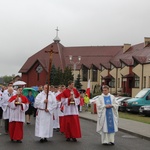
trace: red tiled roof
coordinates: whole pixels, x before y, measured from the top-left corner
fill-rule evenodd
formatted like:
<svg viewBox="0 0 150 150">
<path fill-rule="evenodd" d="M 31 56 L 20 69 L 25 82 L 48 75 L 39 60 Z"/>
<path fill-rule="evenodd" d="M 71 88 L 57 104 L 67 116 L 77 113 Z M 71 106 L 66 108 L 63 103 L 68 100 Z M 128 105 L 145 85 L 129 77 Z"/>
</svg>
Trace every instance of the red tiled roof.
<svg viewBox="0 0 150 150">
<path fill-rule="evenodd" d="M 97 68 L 100 68 L 100 64 L 108 64 L 110 59 L 116 55 L 119 51 L 122 51 L 122 46 L 91 46 L 73 47 L 64 47 L 62 44 L 54 42 L 33 55 L 29 58 L 28 59 L 22 67 L 19 72 L 22 73 L 26 73 L 33 65 L 36 61 L 39 61 L 46 71 L 48 71 L 49 57 L 50 56 L 46 53 L 44 52 L 50 50 L 52 44 L 53 46 L 53 50 L 59 53 L 60 54 L 53 54 L 53 65 L 54 63 L 55 67 L 59 67 L 63 69 L 66 66 L 71 66 L 69 59 L 69 55 L 72 55 L 73 57 L 73 61 L 76 62 L 78 61 L 78 56 L 81 56 L 81 61 L 79 65 L 77 65 L 77 69 L 80 69 L 82 64 L 84 64 L 86 67 L 91 68 L 93 63 Z"/>
<path fill-rule="evenodd" d="M 121 61 L 128 66 L 132 66 L 133 64 L 133 59 L 131 58 L 127 59 L 120 59 L 120 61 Z"/>
<path fill-rule="evenodd" d="M 78 56 L 81 56 L 81 64 L 84 64 L 86 67 L 91 68 L 92 63 L 93 64 L 98 68 L 100 68 L 100 63 L 105 63 L 109 62 L 110 58 L 111 58 L 117 54 L 120 49 L 121 51 L 121 46 L 87 46 L 83 47 L 65 47 L 64 52 L 65 58 L 66 56 L 65 62 L 66 60 L 66 64 L 70 64 L 68 56 L 71 55 L 73 56 L 73 61 L 76 62 L 77 62 Z M 79 69 L 80 66 L 78 64 L 77 68 Z"/>
<path fill-rule="evenodd" d="M 120 61 L 110 60 L 110 63 L 114 65 L 116 68 L 120 68 L 121 66 L 121 65 Z"/>
<path fill-rule="evenodd" d="M 46 51 L 50 51 L 51 49 L 52 44 L 53 46 L 53 51 L 60 53 L 58 54 L 53 54 L 52 63 L 56 64 L 55 65 L 55 67 L 61 67 L 63 69 L 64 67 L 62 66 L 66 64 L 62 61 L 64 60 L 62 59 L 61 60 L 59 54 L 62 54 L 61 57 L 63 56 L 62 52 L 61 51 L 63 49 L 63 46 L 60 44 L 58 49 L 58 46 L 57 43 L 53 43 L 49 45 L 41 50 L 30 57 L 28 59 L 22 67 L 19 72 L 21 73 L 25 73 L 26 72 L 31 68 L 36 61 L 39 61 L 40 63 L 46 71 L 48 71 L 49 61 L 50 56 L 49 53 L 44 52 Z M 60 49 L 60 51 L 59 50 L 57 50 Z"/>
<path fill-rule="evenodd" d="M 106 69 L 110 69 L 110 63 L 108 62 L 106 63 L 101 63 L 101 67 L 102 66 Z"/>
<path fill-rule="evenodd" d="M 133 58 L 134 59 L 140 63 L 141 64 L 146 63 L 147 59 L 147 57 L 145 56 L 132 56 Z"/>
<path fill-rule="evenodd" d="M 48 71 L 49 59 L 49 55 L 44 51 L 47 51 L 51 49 L 51 45 L 53 45 L 53 50 L 59 53 L 57 54 L 53 54 L 53 61 L 52 63 L 56 66 L 54 67 L 59 67 L 63 70 L 66 66 L 70 66 L 73 67 L 69 60 L 69 55 L 72 55 L 74 63 L 78 61 L 78 56 L 81 56 L 81 61 L 79 65 L 77 65 L 76 69 L 80 69 L 82 65 L 84 65 L 88 68 L 91 68 L 94 64 L 99 70 L 101 65 L 105 67 L 106 69 L 110 69 L 110 63 L 111 63 L 116 67 L 121 67 L 121 63 L 120 61 L 124 62 L 126 65 L 131 66 L 134 64 L 134 59 L 138 61 L 140 63 L 149 63 L 150 55 L 150 45 L 145 46 L 144 48 L 144 43 L 137 44 L 132 46 L 125 52 L 123 52 L 123 46 L 84 46 L 78 47 L 80 46 L 74 47 L 65 47 L 60 43 L 54 42 L 49 45 L 41 50 L 30 57 L 28 59 L 22 67 L 19 72 L 22 73 L 26 73 L 35 63 L 37 60 L 41 64 L 46 71 Z"/>
<path fill-rule="evenodd" d="M 111 63 L 117 66 L 120 66 L 121 64 L 120 60 L 125 63 L 125 64 L 130 66 L 133 65 L 134 61 L 133 58 L 134 58 L 140 63 L 144 63 L 148 62 L 148 58 L 150 58 L 150 46 L 148 46 L 144 47 L 144 43 L 141 43 L 130 47 L 127 51 L 123 53 L 123 51 L 119 51 L 119 53 L 110 60 Z"/>
</svg>

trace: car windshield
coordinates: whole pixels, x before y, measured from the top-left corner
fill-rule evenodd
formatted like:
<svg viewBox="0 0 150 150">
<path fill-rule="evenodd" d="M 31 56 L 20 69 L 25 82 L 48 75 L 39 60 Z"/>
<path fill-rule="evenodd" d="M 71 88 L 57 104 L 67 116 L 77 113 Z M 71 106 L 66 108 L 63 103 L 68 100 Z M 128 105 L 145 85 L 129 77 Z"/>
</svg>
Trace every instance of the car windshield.
<svg viewBox="0 0 150 150">
<path fill-rule="evenodd" d="M 143 90 L 139 92 L 135 97 L 136 98 L 140 98 L 144 97 L 144 96 L 147 92 L 149 90 Z"/>
<path fill-rule="evenodd" d="M 124 97 L 122 98 L 121 98 L 117 100 L 118 102 L 126 100 L 132 98 L 130 97 Z"/>
</svg>

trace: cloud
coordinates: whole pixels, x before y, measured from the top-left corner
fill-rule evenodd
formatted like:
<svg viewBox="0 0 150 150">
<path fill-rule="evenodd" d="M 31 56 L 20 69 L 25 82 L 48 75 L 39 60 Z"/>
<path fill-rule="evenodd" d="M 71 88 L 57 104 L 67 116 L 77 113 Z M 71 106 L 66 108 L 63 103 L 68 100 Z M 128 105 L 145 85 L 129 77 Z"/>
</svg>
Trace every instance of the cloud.
<svg viewBox="0 0 150 150">
<path fill-rule="evenodd" d="M 1 63 L 0 64 L 1 71 L 0 72 L 0 76 L 7 74 L 17 73 L 28 58 L 32 55 L 48 45 L 53 42 L 53 38 L 57 35 L 55 30 L 58 25 L 59 31 L 59 38 L 61 39 L 61 43 L 65 46 L 69 46 L 112 45 L 122 45 L 126 43 L 134 44 L 143 42 L 145 36 L 150 36 L 149 25 L 150 27 L 150 20 L 148 19 L 150 11 L 149 7 L 150 5 L 150 0 L 87 0 L 78 0 L 74 1 L 62 0 L 14 0 L 0 0 L 0 18 L 1 22 L 0 33 L 0 53 L 1 51 L 0 59 Z"/>
</svg>

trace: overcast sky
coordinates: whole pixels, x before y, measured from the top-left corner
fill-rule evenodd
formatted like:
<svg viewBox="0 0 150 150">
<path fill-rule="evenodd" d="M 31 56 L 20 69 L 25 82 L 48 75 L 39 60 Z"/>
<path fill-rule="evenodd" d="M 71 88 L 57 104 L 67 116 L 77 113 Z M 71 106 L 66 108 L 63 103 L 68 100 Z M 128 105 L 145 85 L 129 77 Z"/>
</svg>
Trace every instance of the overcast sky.
<svg viewBox="0 0 150 150">
<path fill-rule="evenodd" d="M 56 35 L 56 29 L 58 26 L 59 30 L 58 36 L 61 40 L 61 43 L 65 46 L 86 46 L 121 45 L 128 43 L 133 45 L 144 42 L 144 37 L 150 37 L 150 0 L 0 0 L 0 76 L 9 75 L 13 74 L 18 75 L 18 72 L 28 58 L 43 48 L 52 43 Z"/>
</svg>

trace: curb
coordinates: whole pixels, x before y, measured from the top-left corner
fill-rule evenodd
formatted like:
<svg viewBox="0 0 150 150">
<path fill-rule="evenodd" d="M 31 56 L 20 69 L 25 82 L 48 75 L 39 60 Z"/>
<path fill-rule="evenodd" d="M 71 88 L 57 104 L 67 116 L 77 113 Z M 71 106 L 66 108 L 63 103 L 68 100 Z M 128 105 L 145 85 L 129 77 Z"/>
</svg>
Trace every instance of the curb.
<svg viewBox="0 0 150 150">
<path fill-rule="evenodd" d="M 125 129 L 119 127 L 118 129 L 123 132 L 125 132 L 134 136 L 136 136 L 142 139 L 149 140 L 150 142 L 150 137 L 145 136 L 137 133 L 135 133 L 131 131 L 129 131 Z"/>
<path fill-rule="evenodd" d="M 79 117 L 79 118 L 93 122 L 95 122 L 96 124 L 97 121 L 87 118 L 80 116 Z"/>
</svg>

